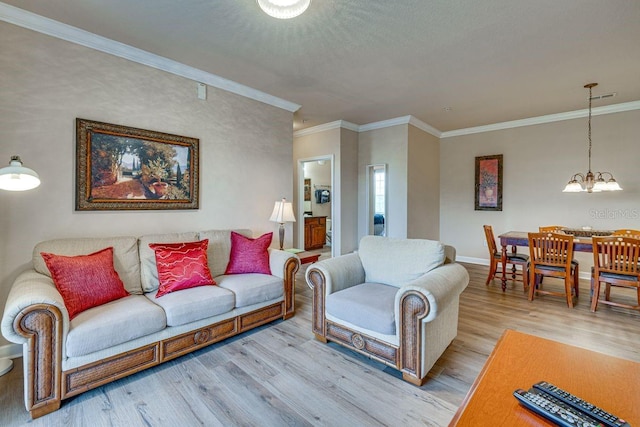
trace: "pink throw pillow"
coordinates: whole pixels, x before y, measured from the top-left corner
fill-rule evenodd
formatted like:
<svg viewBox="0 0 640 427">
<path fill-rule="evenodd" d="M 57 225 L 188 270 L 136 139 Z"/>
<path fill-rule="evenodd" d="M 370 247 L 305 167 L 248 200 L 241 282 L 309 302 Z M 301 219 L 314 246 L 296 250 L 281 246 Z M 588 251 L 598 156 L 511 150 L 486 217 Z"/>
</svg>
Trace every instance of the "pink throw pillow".
<svg viewBox="0 0 640 427">
<path fill-rule="evenodd" d="M 209 285 L 217 285 L 212 277 L 208 265 L 207 251 L 208 245 L 208 239 L 196 242 L 174 243 L 154 243 L 148 245 L 155 253 L 156 265 L 158 272 L 159 285 L 156 298 L 160 297 L 168 293 L 190 288 Z"/>
<path fill-rule="evenodd" d="M 231 234 L 231 248 L 230 259 L 225 272 L 226 275 L 235 274 L 254 273 L 271 274 L 268 249 L 272 241 L 273 233 L 267 233 L 255 239 L 249 238 L 232 231 Z"/>
<path fill-rule="evenodd" d="M 62 297 L 71 319 L 86 310 L 129 295 L 113 266 L 113 248 L 110 247 L 88 255 L 70 256 L 65 256 L 46 253 L 41 254 L 51 274 L 55 285 Z"/>
</svg>

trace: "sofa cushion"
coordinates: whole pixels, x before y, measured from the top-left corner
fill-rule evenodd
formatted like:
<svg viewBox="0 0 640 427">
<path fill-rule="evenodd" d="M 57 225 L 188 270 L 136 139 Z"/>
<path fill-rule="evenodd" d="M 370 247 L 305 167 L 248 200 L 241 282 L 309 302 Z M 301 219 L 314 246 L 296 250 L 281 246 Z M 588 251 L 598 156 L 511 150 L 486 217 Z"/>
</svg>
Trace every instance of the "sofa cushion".
<svg viewBox="0 0 640 427">
<path fill-rule="evenodd" d="M 335 317 L 360 327 L 388 335 L 396 335 L 396 330 L 394 308 L 395 296 L 398 291 L 396 287 L 378 283 L 363 283 L 328 295 L 325 302 L 326 312 Z"/>
<path fill-rule="evenodd" d="M 208 240 L 194 242 L 159 244 L 150 244 L 150 248 L 154 250 L 156 259 L 156 265 L 158 272 L 159 286 L 156 298 L 160 297 L 168 293 L 200 286 L 212 285 L 216 284 L 212 277 L 208 266 L 207 257 L 207 252 Z"/>
<path fill-rule="evenodd" d="M 141 295 L 143 293 L 140 280 L 140 266 L 138 252 L 138 239 L 134 237 L 115 237 L 111 238 L 79 238 L 57 239 L 40 242 L 35 246 L 32 257 L 34 269 L 38 272 L 52 277 L 40 253 L 44 252 L 67 256 L 84 255 L 98 251 L 108 247 L 113 247 L 113 264 L 128 293 Z"/>
<path fill-rule="evenodd" d="M 68 256 L 57 255 L 43 252 L 41 254 L 50 272 L 55 285 L 62 297 L 70 319 L 74 318 L 80 313 L 88 309 L 129 295 L 113 266 L 113 248 L 110 247 L 88 255 Z"/>
<path fill-rule="evenodd" d="M 445 257 L 443 244 L 437 241 L 418 239 L 398 239 L 376 236 L 365 236 L 361 240 L 358 252 L 365 272 L 366 282 L 382 283 L 393 286 L 400 287 L 414 280 L 433 269 L 443 264 Z"/>
<path fill-rule="evenodd" d="M 202 286 L 167 294 L 160 298 L 156 298 L 156 291 L 144 295 L 161 307 L 165 311 L 167 326 L 176 326 L 185 324 L 216 315 L 225 313 L 233 309 L 235 305 L 235 295 L 231 291 L 215 286 Z"/>
<path fill-rule="evenodd" d="M 268 249 L 272 241 L 273 233 L 266 233 L 255 239 L 249 238 L 231 231 L 231 250 L 230 259 L 225 272 L 226 275 L 234 274 L 257 273 L 271 275 Z"/>
<path fill-rule="evenodd" d="M 251 230 L 245 229 L 237 229 L 235 230 L 210 230 L 199 232 L 199 240 L 209 239 L 208 256 L 209 267 L 213 277 L 223 275 L 229 262 L 231 250 L 231 231 L 238 233 L 247 237 L 252 237 L 252 233 Z"/>
<path fill-rule="evenodd" d="M 156 290 L 159 285 L 158 274 L 156 265 L 155 252 L 149 246 L 149 244 L 156 243 L 170 243 L 193 242 L 198 241 L 198 236 L 197 232 L 186 232 L 184 233 L 178 233 L 158 234 L 141 236 L 138 241 L 139 245 L 140 267 L 142 289 L 146 292 L 151 292 Z"/>
<path fill-rule="evenodd" d="M 255 304 L 264 302 L 284 296 L 284 287 L 283 280 L 275 276 L 260 274 L 242 274 L 240 275 L 226 275 L 215 277 L 219 287 L 227 289 L 231 291 L 235 294 L 235 302 L 236 308 L 239 308 Z"/>
<path fill-rule="evenodd" d="M 161 330 L 166 327 L 165 313 L 162 308 L 151 302 L 143 296 L 137 295 L 131 295 L 85 311 L 71 321 L 66 343 L 66 356 L 71 357 L 82 356 L 132 340 Z"/>
</svg>

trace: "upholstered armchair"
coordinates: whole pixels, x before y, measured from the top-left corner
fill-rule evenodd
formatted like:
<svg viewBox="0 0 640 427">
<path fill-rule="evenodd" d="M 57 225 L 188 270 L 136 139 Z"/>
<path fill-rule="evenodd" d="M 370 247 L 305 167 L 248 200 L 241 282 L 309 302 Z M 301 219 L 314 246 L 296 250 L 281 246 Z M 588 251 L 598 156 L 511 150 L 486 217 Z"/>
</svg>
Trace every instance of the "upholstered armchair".
<svg viewBox="0 0 640 427">
<path fill-rule="evenodd" d="M 312 328 L 317 339 L 322 342 L 333 341 L 401 371 L 404 380 L 419 386 L 424 384 L 427 374 L 457 334 L 459 296 L 469 283 L 469 276 L 465 268 L 455 262 L 455 249 L 435 241 L 416 239 L 396 239 L 366 235 L 361 241 L 359 251 L 318 262 L 307 269 L 306 280 L 313 293 L 313 307 Z"/>
</svg>

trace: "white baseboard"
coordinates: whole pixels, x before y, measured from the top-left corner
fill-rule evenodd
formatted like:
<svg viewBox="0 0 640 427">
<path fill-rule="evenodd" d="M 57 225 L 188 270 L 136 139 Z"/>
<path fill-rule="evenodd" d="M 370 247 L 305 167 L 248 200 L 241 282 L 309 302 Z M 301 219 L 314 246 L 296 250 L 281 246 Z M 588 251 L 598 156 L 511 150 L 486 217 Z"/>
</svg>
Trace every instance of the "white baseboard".
<svg viewBox="0 0 640 427">
<path fill-rule="evenodd" d="M 0 358 L 8 358 L 13 359 L 18 358 L 23 356 L 22 348 L 23 346 L 19 344 L 8 344 L 0 347 Z"/>
<path fill-rule="evenodd" d="M 489 260 L 487 259 L 471 257 L 460 256 L 456 256 L 456 261 L 468 263 L 473 264 L 489 266 Z M 590 280 L 591 276 L 590 272 L 581 271 L 579 274 L 579 278 L 585 280 Z"/>
<path fill-rule="evenodd" d="M 471 257 L 460 256 L 456 256 L 456 261 L 468 263 L 473 264 L 484 265 L 488 266 L 489 264 L 489 260 L 487 259 Z"/>
</svg>

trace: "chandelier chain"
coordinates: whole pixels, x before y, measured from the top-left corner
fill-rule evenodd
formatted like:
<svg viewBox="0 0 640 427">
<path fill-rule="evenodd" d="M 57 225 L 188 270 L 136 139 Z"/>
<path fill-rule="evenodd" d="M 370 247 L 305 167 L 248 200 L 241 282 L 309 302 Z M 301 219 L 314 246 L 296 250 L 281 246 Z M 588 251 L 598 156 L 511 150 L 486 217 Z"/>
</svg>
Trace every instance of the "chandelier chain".
<svg viewBox="0 0 640 427">
<path fill-rule="evenodd" d="M 588 139 L 589 143 L 588 154 L 588 161 L 589 163 L 588 168 L 588 172 L 591 172 L 591 164 L 592 146 L 591 125 L 592 100 L 592 88 L 590 85 L 589 90 L 589 100 L 588 133 Z"/>
</svg>

